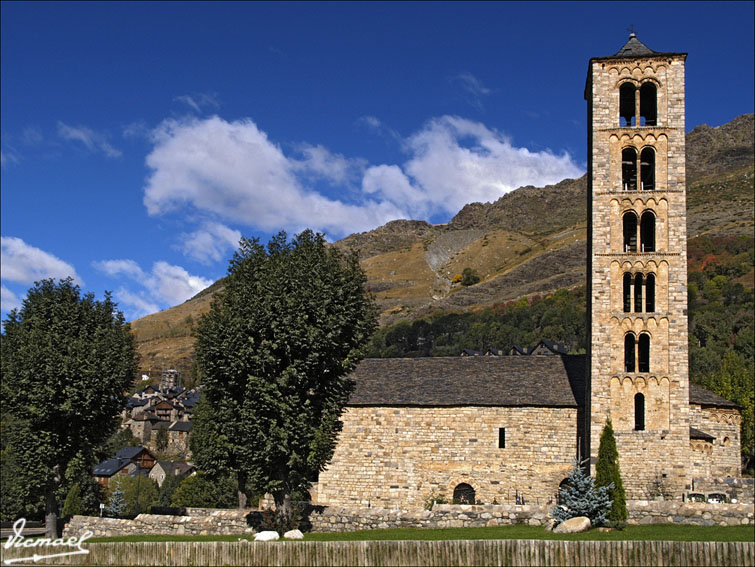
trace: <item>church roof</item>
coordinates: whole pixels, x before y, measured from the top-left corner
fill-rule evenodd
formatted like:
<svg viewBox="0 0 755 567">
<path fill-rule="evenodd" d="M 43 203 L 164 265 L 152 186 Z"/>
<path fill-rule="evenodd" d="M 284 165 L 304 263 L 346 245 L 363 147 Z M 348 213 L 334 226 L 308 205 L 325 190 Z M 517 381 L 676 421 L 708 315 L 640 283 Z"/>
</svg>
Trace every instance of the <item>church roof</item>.
<svg viewBox="0 0 755 567">
<path fill-rule="evenodd" d="M 702 387 L 690 382 L 689 400 L 691 404 L 698 404 L 702 406 L 723 407 L 738 409 L 739 405 L 713 393 Z"/>
<path fill-rule="evenodd" d="M 639 40 L 634 33 L 631 33 L 628 40 L 615 56 L 626 57 L 633 57 L 656 54 L 656 52 L 652 50 Z"/>
<path fill-rule="evenodd" d="M 584 398 L 585 368 L 585 355 L 548 357 L 510 356 L 484 357 L 478 356 L 407 358 L 364 359 L 350 376 L 356 383 L 356 388 L 349 401 L 349 406 L 421 406 L 440 407 L 444 406 L 547 407 L 577 407 Z"/>
<path fill-rule="evenodd" d="M 690 439 L 695 439 L 707 441 L 711 442 L 717 438 L 701 430 L 691 427 L 690 428 Z"/>
<path fill-rule="evenodd" d="M 598 60 L 623 59 L 643 57 L 657 57 L 680 56 L 686 57 L 687 53 L 677 53 L 657 52 L 651 49 L 638 39 L 634 33 L 631 33 L 627 41 L 616 54 L 610 56 L 600 57 L 593 57 L 590 61 Z"/>
</svg>

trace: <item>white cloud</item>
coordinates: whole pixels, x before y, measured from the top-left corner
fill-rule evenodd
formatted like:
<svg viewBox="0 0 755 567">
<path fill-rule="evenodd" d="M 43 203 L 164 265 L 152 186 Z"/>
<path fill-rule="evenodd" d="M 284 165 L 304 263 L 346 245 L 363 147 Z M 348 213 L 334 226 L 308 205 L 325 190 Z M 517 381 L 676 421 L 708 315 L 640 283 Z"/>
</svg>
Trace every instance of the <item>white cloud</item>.
<svg viewBox="0 0 755 567">
<path fill-rule="evenodd" d="M 206 119 L 190 118 L 165 120 L 151 134 L 153 149 L 145 160 L 151 171 L 144 190 L 144 203 L 151 216 L 177 211 L 202 219 L 214 218 L 215 225 L 206 221 L 184 237 L 180 248 L 188 255 L 203 262 L 218 261 L 237 234 L 221 223 L 235 223 L 267 231 L 283 229 L 295 232 L 307 227 L 339 236 L 370 229 L 397 218 L 424 218 L 452 215 L 472 201 L 493 201 L 521 185 L 547 185 L 583 173 L 567 153 L 557 155 L 549 151 L 534 152 L 515 146 L 505 135 L 478 122 L 448 115 L 428 121 L 418 132 L 399 142 L 408 159 L 402 164 L 383 164 L 368 167 L 364 160 L 334 153 L 320 145 L 298 145 L 296 157 L 290 157 L 249 119 L 229 122 L 215 115 Z M 350 191 L 341 191 L 341 200 L 320 194 L 316 182 L 320 180 Z M 386 129 L 377 118 L 368 116 L 361 119 L 368 127 L 385 133 Z"/>
<path fill-rule="evenodd" d="M 367 194 L 379 195 L 394 203 L 403 203 L 413 218 L 426 218 L 433 208 L 433 204 L 426 191 L 419 187 L 415 187 L 398 165 L 380 165 L 368 168 L 365 172 L 362 182 L 362 189 Z"/>
<path fill-rule="evenodd" d="M 22 301 L 18 296 L 5 286 L 1 286 L 0 291 L 0 310 L 3 312 L 9 312 L 15 309 L 20 309 L 22 306 Z"/>
<path fill-rule="evenodd" d="M 530 185 L 541 186 L 558 182 L 565 178 L 581 176 L 583 172 L 573 161 L 568 153 L 556 155 L 549 151 L 531 152 L 525 148 L 515 147 L 506 136 L 479 123 L 456 117 L 446 116 L 431 121 L 419 132 L 409 138 L 407 143 L 412 156 L 402 169 L 425 191 L 428 200 L 441 210 L 453 214 L 466 204 L 475 201 L 492 201 L 521 186 Z"/>
<path fill-rule="evenodd" d="M 149 214 L 155 215 L 189 206 L 224 219 L 271 231 L 283 228 L 297 232 L 307 227 L 342 234 L 370 228 L 403 216 L 401 208 L 389 202 L 364 202 L 354 205 L 331 199 L 303 186 L 297 176 L 301 171 L 301 162 L 289 158 L 249 119 L 230 122 L 215 116 L 205 119 L 165 120 L 153 133 L 154 148 L 147 158 L 147 165 L 152 171 L 145 188 L 144 202 Z M 321 169 L 335 175 L 338 169 L 334 161 L 325 160 Z"/>
<path fill-rule="evenodd" d="M 138 294 L 133 294 L 127 289 L 122 287 L 117 294 L 119 301 L 135 306 L 142 311 L 149 306 L 173 306 L 185 301 L 212 284 L 212 280 L 193 275 L 188 272 L 182 267 L 159 261 L 154 263 L 150 272 L 145 272 L 135 261 L 119 259 L 102 261 L 92 263 L 93 267 L 110 276 L 116 278 L 124 277 L 138 284 L 143 290 Z"/>
<path fill-rule="evenodd" d="M 132 320 L 160 311 L 159 305 L 144 297 L 144 291 L 141 295 L 132 293 L 124 288 L 120 288 L 113 294 L 120 307 L 124 308 L 126 306 L 130 307 L 128 320 Z"/>
<path fill-rule="evenodd" d="M 144 273 L 138 264 L 132 260 L 125 259 L 123 260 L 111 260 L 96 262 L 92 263 L 95 268 L 112 277 L 116 277 L 122 275 L 126 276 L 132 279 L 137 279 L 144 277 Z"/>
<path fill-rule="evenodd" d="M 219 108 L 219 103 L 217 99 L 217 93 L 192 93 L 192 94 L 176 96 L 174 100 L 185 104 L 197 113 L 201 112 L 202 107 L 209 107 L 215 109 Z"/>
<path fill-rule="evenodd" d="M 120 157 L 122 152 L 110 144 L 106 135 L 95 131 L 85 126 L 74 127 L 58 121 L 58 135 L 65 140 L 77 141 L 83 144 L 90 152 L 95 153 L 101 152 L 108 157 Z"/>
<path fill-rule="evenodd" d="M 242 235 L 240 231 L 232 229 L 221 223 L 205 222 L 200 228 L 192 233 L 184 235 L 184 240 L 181 247 L 184 254 L 206 264 L 224 259 L 226 251 L 237 248 Z"/>
<path fill-rule="evenodd" d="M 300 145 L 299 150 L 304 158 L 292 162 L 293 169 L 312 174 L 323 178 L 334 184 L 348 184 L 351 180 L 358 178 L 366 164 L 366 160 L 360 159 L 349 159 L 339 154 L 332 153 L 322 146 Z"/>
<path fill-rule="evenodd" d="M 2 253 L 0 257 L 0 270 L 3 280 L 10 281 L 27 285 L 43 279 L 53 278 L 62 279 L 70 276 L 78 284 L 82 286 L 83 282 L 76 272 L 73 266 L 51 254 L 26 243 L 21 238 L 4 236 L 0 239 Z"/>
</svg>

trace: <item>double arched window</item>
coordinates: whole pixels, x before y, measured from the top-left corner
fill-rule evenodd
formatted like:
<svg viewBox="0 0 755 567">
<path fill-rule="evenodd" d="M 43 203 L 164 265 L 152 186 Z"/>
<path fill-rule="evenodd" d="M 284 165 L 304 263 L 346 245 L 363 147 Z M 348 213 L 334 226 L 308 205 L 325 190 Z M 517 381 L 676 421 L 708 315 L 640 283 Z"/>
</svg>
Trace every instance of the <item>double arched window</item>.
<svg viewBox="0 0 755 567">
<path fill-rule="evenodd" d="M 620 86 L 619 93 L 620 102 L 619 107 L 619 121 L 621 127 L 652 126 L 657 126 L 657 89 L 654 83 L 650 82 L 646 82 L 641 85 L 639 89 L 631 82 L 625 82 Z"/>
<path fill-rule="evenodd" d="M 650 313 L 655 312 L 655 274 L 651 273 L 646 276 L 641 273 L 632 274 L 626 272 L 623 277 L 623 312 L 628 313 L 632 312 L 639 313 L 643 312 Z"/>
<path fill-rule="evenodd" d="M 645 210 L 639 219 L 634 211 L 628 211 L 622 216 L 623 226 L 623 252 L 651 252 L 655 251 L 655 216 L 653 212 Z M 639 239 L 638 236 L 638 227 L 639 229 Z"/>
<path fill-rule="evenodd" d="M 649 147 L 644 148 L 639 154 L 639 163 L 638 160 L 638 153 L 636 149 L 632 147 L 622 149 L 622 187 L 624 191 L 646 190 L 655 190 L 655 152 L 653 148 Z M 638 188 L 638 171 L 640 172 Z"/>
<path fill-rule="evenodd" d="M 640 333 L 639 338 L 635 337 L 634 333 L 630 332 L 625 335 L 624 346 L 625 372 L 636 372 L 645 373 L 650 372 L 650 336 L 646 333 Z"/>
</svg>

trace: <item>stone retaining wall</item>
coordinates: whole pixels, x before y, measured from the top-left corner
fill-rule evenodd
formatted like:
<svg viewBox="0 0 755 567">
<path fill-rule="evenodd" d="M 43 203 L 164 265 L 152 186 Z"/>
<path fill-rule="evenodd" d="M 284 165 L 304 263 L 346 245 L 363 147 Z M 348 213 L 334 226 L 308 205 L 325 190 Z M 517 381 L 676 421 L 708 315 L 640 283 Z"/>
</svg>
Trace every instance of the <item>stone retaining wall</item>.
<svg viewBox="0 0 755 567">
<path fill-rule="evenodd" d="M 543 526 L 549 522 L 550 506 L 504 504 L 500 505 L 462 505 L 436 504 L 432 510 L 411 511 L 376 508 L 359 508 L 315 507 L 302 523 L 313 532 L 335 532 L 378 529 L 405 528 L 453 528 L 494 526 L 516 524 Z M 248 510 L 210 510 L 188 508 L 186 516 L 173 516 L 141 514 L 132 520 L 79 516 L 74 516 L 64 529 L 63 537 L 74 537 L 88 530 L 98 537 L 151 534 L 158 535 L 213 535 L 248 534 L 256 532 L 247 522 L 247 515 L 255 513 Z M 752 504 L 720 504 L 667 501 L 632 501 L 628 504 L 629 524 L 677 523 L 708 526 L 717 525 L 751 525 L 755 523 Z"/>
<path fill-rule="evenodd" d="M 372 508 L 351 509 L 331 507 L 322 508 L 322 512 L 314 512 L 308 517 L 313 531 L 346 531 L 399 528 L 445 528 L 478 527 L 516 524 L 545 525 L 550 519 L 549 513 L 551 506 L 523 505 L 462 505 L 436 504 L 433 509 L 413 512 Z M 753 515 L 753 504 L 740 504 L 685 503 L 673 501 L 632 501 L 627 504 L 630 524 L 675 523 L 697 525 L 753 525 L 755 521 Z"/>
<path fill-rule="evenodd" d="M 176 516 L 145 514 L 140 514 L 133 520 L 80 516 L 74 516 L 64 528 L 63 537 L 70 537 L 78 535 L 86 531 L 91 531 L 95 537 L 108 537 L 149 534 L 154 535 L 221 535 L 254 533 L 253 529 L 247 525 L 246 517 L 249 512 L 245 510 L 213 510 L 197 512 L 202 509 L 186 509 L 194 511 L 196 515 Z"/>
</svg>

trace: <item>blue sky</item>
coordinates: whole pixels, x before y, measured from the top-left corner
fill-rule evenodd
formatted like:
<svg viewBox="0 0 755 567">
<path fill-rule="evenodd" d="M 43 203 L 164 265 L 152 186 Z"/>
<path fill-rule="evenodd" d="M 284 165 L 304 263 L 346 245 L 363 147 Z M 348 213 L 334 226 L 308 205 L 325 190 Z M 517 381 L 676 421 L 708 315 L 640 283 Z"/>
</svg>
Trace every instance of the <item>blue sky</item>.
<svg viewBox="0 0 755 567">
<path fill-rule="evenodd" d="M 753 2 L 363 3 L 122 3 L 2 2 L 1 9 L 2 313 L 18 306 L 35 279 L 70 276 L 99 297 L 110 289 L 129 320 L 180 303 L 225 274 L 227 262 L 241 235 L 266 239 L 282 228 L 293 234 L 308 226 L 326 232 L 331 241 L 403 217 L 446 223 L 466 202 L 493 200 L 524 184 L 542 185 L 584 174 L 586 161 L 586 106 L 583 95 L 588 59 L 618 52 L 633 24 L 640 40 L 656 51 L 687 52 L 687 129 L 703 123 L 717 126 L 753 109 Z"/>
</svg>

